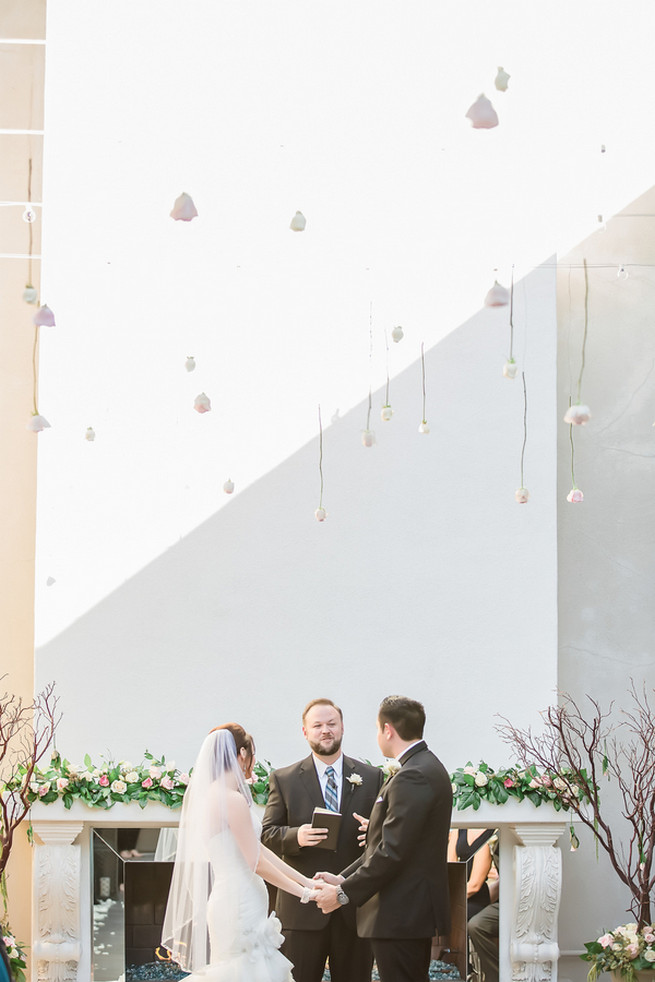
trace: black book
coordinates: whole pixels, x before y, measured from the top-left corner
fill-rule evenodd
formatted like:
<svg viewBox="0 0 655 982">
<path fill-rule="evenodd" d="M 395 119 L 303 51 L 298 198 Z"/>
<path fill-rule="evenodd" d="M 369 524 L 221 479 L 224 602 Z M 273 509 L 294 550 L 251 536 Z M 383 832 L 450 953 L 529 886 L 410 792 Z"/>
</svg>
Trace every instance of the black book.
<svg viewBox="0 0 655 982">
<path fill-rule="evenodd" d="M 312 821 L 312 827 L 317 828 L 328 828 L 328 834 L 318 847 L 327 850 L 336 851 L 339 831 L 342 817 L 340 813 L 324 808 L 315 807 L 313 812 Z"/>
</svg>

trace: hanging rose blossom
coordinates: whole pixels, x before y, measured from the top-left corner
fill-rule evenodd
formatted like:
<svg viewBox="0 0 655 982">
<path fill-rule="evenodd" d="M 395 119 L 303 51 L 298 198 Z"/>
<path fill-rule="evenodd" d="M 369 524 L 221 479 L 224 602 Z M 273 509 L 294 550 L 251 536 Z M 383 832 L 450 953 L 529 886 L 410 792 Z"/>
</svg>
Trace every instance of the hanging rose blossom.
<svg viewBox="0 0 655 982">
<path fill-rule="evenodd" d="M 513 358 L 506 361 L 503 367 L 503 377 L 510 379 L 515 379 L 517 372 L 518 366 Z"/>
<path fill-rule="evenodd" d="M 381 410 L 381 417 L 382 421 L 389 421 L 393 415 L 393 411 L 391 405 L 384 405 Z"/>
<path fill-rule="evenodd" d="M 188 356 L 185 363 L 185 367 L 187 372 L 191 372 L 195 370 L 196 366 L 195 360 L 193 356 Z"/>
<path fill-rule="evenodd" d="M 305 230 L 306 224 L 306 220 L 304 216 L 300 211 L 297 210 L 290 223 L 290 229 L 297 232 L 301 232 Z"/>
<path fill-rule="evenodd" d="M 230 478 L 223 484 L 223 491 L 229 495 L 233 493 L 235 487 L 234 483 Z"/>
<path fill-rule="evenodd" d="M 40 414 L 34 413 L 29 421 L 26 425 L 26 429 L 36 433 L 43 431 L 46 428 L 50 428 L 50 425 L 46 418 Z"/>
<path fill-rule="evenodd" d="M 93 427 L 88 427 L 85 433 L 85 439 L 89 442 L 94 442 L 96 435 Z"/>
<path fill-rule="evenodd" d="M 23 301 L 29 304 L 33 304 L 37 303 L 38 299 L 38 292 L 36 288 L 30 284 L 27 284 L 23 292 L 22 297 Z"/>
<path fill-rule="evenodd" d="M 374 431 L 368 429 L 362 432 L 362 442 L 365 447 L 372 447 L 376 443 L 376 439 Z"/>
<path fill-rule="evenodd" d="M 499 121 L 496 113 L 491 103 L 483 93 L 471 106 L 465 115 L 471 122 L 473 128 L 478 128 L 489 129 L 498 126 Z"/>
<path fill-rule="evenodd" d="M 198 215 L 195 205 L 191 197 L 186 193 L 182 193 L 175 201 L 173 208 L 170 213 L 170 217 L 177 221 L 189 222 Z"/>
<path fill-rule="evenodd" d="M 484 305 L 488 307 L 508 306 L 510 299 L 510 292 L 496 280 L 485 297 Z"/>
<path fill-rule="evenodd" d="M 571 503 L 579 503 L 583 501 L 584 497 L 583 492 L 577 487 L 570 490 L 567 496 L 567 501 Z"/>
<path fill-rule="evenodd" d="M 585 425 L 589 420 L 591 416 L 589 407 L 581 404 L 573 404 L 568 409 L 563 419 L 565 423 L 576 425 Z"/>
<path fill-rule="evenodd" d="M 197 396 L 194 402 L 194 408 L 198 413 L 203 414 L 211 411 L 211 403 L 209 397 L 203 392 Z"/>
<path fill-rule="evenodd" d="M 55 319 L 53 311 L 46 305 L 42 305 L 33 317 L 33 323 L 37 326 L 55 326 Z"/>
<path fill-rule="evenodd" d="M 430 430 L 426 420 L 422 420 L 418 428 L 418 433 L 426 435 L 430 433 Z"/>
<path fill-rule="evenodd" d="M 321 506 L 315 510 L 315 517 L 318 522 L 325 522 L 327 515 L 326 509 Z"/>
<path fill-rule="evenodd" d="M 404 332 L 402 327 L 398 325 L 393 328 L 391 334 L 393 341 L 397 343 L 402 340 L 404 336 Z"/>
<path fill-rule="evenodd" d="M 499 91 L 505 92 L 508 87 L 508 82 L 511 76 L 506 72 L 504 70 L 502 66 L 499 66 L 497 74 L 494 81 L 495 88 Z"/>
<path fill-rule="evenodd" d="M 529 497 L 529 493 L 527 489 L 522 487 L 515 491 L 515 498 L 517 502 L 522 504 L 528 502 Z"/>
</svg>

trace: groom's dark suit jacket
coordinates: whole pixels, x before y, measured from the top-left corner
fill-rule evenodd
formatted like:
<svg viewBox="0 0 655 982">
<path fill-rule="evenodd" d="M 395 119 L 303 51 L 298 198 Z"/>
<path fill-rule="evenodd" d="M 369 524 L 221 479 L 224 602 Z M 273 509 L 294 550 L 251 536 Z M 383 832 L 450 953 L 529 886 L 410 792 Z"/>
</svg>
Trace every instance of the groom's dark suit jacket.
<svg viewBox="0 0 655 982">
<path fill-rule="evenodd" d="M 314 807 L 326 807 L 311 753 L 307 758 L 290 766 L 276 770 L 270 775 L 269 798 L 263 822 L 262 842 L 297 870 L 310 877 L 320 870 L 337 873 L 361 855 L 362 850 L 357 841 L 359 823 L 353 816 L 353 811 L 367 818 L 378 795 L 384 777 L 380 769 L 353 759 L 344 755 L 340 810 L 342 817 L 336 852 L 312 846 L 300 848 L 297 836 L 299 825 L 311 823 Z M 314 903 L 301 905 L 298 899 L 280 890 L 275 908 L 284 928 L 291 930 L 321 930 L 326 924 L 325 916 Z M 347 781 L 353 775 L 360 775 L 362 783 L 358 785 Z"/>
<path fill-rule="evenodd" d="M 383 787 L 371 814 L 365 852 L 348 868 L 342 870 L 345 880 L 343 888 L 351 903 L 357 906 L 357 930 L 361 937 L 394 939 L 425 938 L 449 933 L 450 921 L 447 865 L 447 847 L 452 805 L 452 789 L 450 779 L 443 765 L 421 740 L 400 758 L 401 768 Z"/>
</svg>

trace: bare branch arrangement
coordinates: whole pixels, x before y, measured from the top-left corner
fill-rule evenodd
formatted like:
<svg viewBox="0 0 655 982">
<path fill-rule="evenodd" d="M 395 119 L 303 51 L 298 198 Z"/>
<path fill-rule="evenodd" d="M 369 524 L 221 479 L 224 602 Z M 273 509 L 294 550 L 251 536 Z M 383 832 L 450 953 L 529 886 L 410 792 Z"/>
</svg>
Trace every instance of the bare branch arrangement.
<svg viewBox="0 0 655 982">
<path fill-rule="evenodd" d="M 30 704 L 24 704 L 21 698 L 6 692 L 0 696 L 0 881 L 4 876 L 16 831 L 30 808 L 29 794 L 35 768 L 47 753 L 52 743 L 55 731 L 62 715 L 57 711 L 58 698 L 54 695 L 54 683 L 50 683 Z M 6 679 L 2 676 L 0 683 Z"/>
<path fill-rule="evenodd" d="M 550 707 L 542 714 L 546 727 L 542 734 L 516 728 L 507 720 L 497 728 L 503 740 L 510 745 L 522 764 L 535 764 L 558 775 L 553 788 L 583 824 L 589 828 L 608 857 L 619 878 L 630 891 L 632 898 L 630 909 L 638 923 L 638 930 L 651 923 L 650 895 L 655 885 L 653 865 L 655 846 L 655 714 L 645 687 L 639 692 L 632 681 L 629 693 L 632 705 L 630 709 L 621 711 L 621 717 L 616 723 L 611 722 L 613 703 L 606 712 L 589 695 L 585 713 L 569 694 L 560 695 L 560 705 Z M 620 830 L 611 829 L 601 801 L 599 782 L 603 777 L 615 780 L 621 797 L 623 823 Z M 584 792 L 587 804 L 580 800 L 579 790 Z"/>
</svg>

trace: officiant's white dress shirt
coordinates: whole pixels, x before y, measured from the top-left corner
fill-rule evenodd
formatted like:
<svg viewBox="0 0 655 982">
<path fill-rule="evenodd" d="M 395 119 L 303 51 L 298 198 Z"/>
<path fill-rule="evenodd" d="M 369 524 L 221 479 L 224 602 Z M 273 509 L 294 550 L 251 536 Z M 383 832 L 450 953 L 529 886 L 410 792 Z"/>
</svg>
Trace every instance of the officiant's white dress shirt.
<svg viewBox="0 0 655 982">
<path fill-rule="evenodd" d="M 314 754 L 312 754 L 324 801 L 326 800 L 326 793 L 327 779 L 326 770 L 328 766 L 333 767 L 335 773 L 334 778 L 337 788 L 337 801 L 341 803 L 341 792 L 343 780 L 343 757 L 342 753 L 335 762 L 329 765 L 320 759 Z"/>
<path fill-rule="evenodd" d="M 400 758 L 403 756 L 411 749 L 419 743 L 423 742 L 424 737 L 414 741 L 408 746 L 395 758 L 400 765 Z"/>
</svg>

